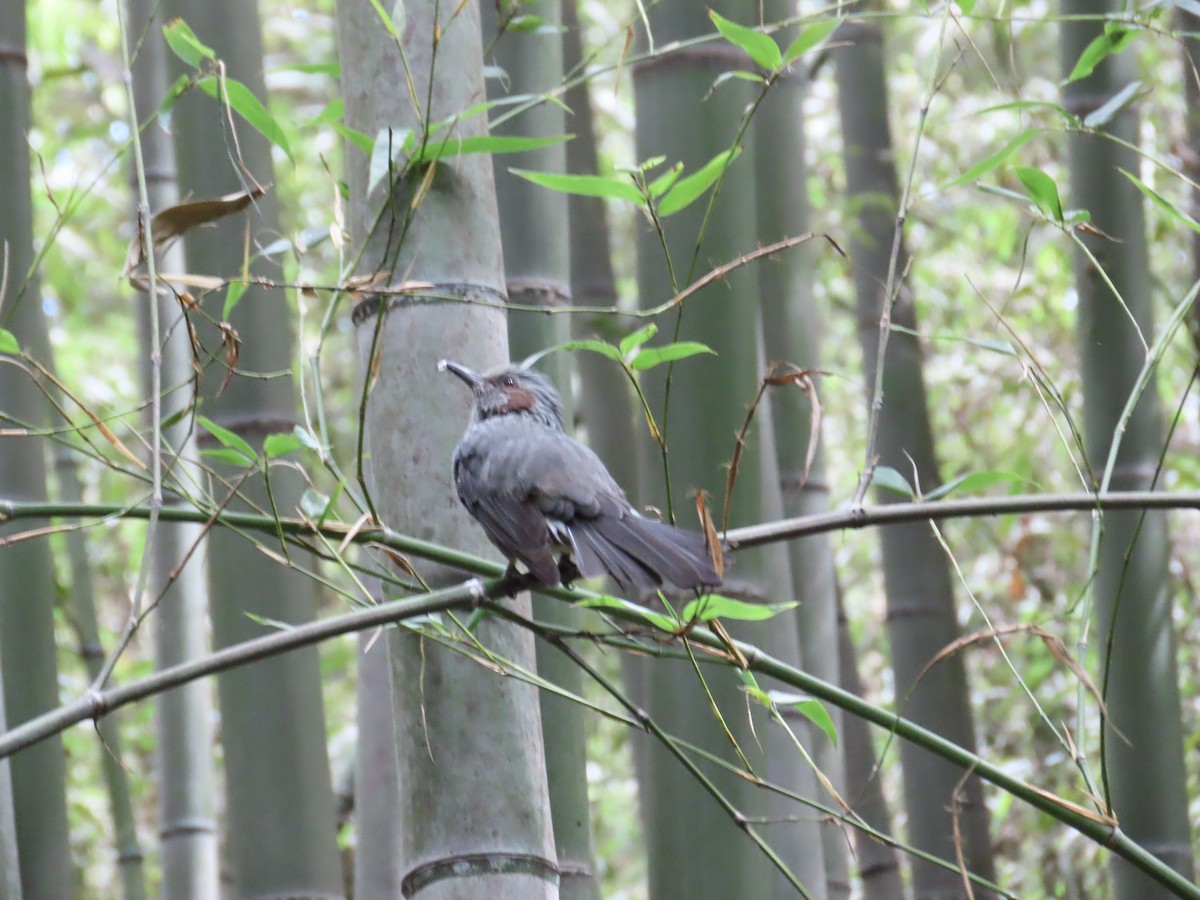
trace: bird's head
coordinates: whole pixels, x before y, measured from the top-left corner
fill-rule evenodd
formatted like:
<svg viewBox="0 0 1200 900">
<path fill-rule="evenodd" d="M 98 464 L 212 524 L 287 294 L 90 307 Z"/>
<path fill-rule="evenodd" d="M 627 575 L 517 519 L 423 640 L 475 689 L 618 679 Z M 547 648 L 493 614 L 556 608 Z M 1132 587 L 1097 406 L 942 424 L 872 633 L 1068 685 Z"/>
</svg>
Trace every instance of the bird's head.
<svg viewBox="0 0 1200 900">
<path fill-rule="evenodd" d="M 554 429 L 563 430 L 562 405 L 558 392 L 547 377 L 535 371 L 514 366 L 510 364 L 489 373 L 481 374 L 461 364 L 448 360 L 438 362 L 439 371 L 450 371 L 470 387 L 474 397 L 473 421 L 482 421 L 503 415 L 527 415 Z"/>
</svg>

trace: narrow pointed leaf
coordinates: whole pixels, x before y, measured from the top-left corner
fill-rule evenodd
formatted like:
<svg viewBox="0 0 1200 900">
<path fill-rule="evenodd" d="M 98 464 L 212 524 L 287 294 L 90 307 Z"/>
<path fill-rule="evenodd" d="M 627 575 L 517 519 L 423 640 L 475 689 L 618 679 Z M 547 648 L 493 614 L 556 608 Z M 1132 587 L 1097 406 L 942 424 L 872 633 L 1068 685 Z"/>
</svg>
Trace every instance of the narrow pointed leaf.
<svg viewBox="0 0 1200 900">
<path fill-rule="evenodd" d="M 19 343 L 15 335 L 6 329 L 0 328 L 0 353 L 12 355 L 19 355 L 21 352 Z"/>
<path fill-rule="evenodd" d="M 718 154 L 696 172 L 681 179 L 666 193 L 658 207 L 659 215 L 663 217 L 671 215 L 685 208 L 697 199 L 720 178 L 725 169 L 740 153 L 740 149 L 724 152 Z"/>
<path fill-rule="evenodd" d="M 224 88 L 224 98 L 232 109 L 244 120 L 285 153 L 288 158 L 294 162 L 288 141 L 282 128 L 255 94 L 241 82 L 231 78 L 226 78 L 222 81 Z M 212 76 L 199 81 L 198 86 L 206 93 L 220 101 L 221 84 L 216 77 Z"/>
<path fill-rule="evenodd" d="M 476 153 L 501 154 L 523 152 L 563 143 L 572 138 L 571 134 L 545 137 L 528 137 L 493 135 L 482 135 L 462 137 L 436 138 L 430 139 L 413 157 L 413 162 L 428 163 L 447 158 Z"/>
<path fill-rule="evenodd" d="M 759 66 L 768 70 L 776 70 L 782 65 L 782 54 L 774 39 L 761 31 L 744 26 L 726 19 L 711 9 L 708 14 L 720 33 L 731 43 L 743 50 Z"/>
<path fill-rule="evenodd" d="M 1057 186 L 1051 177 L 1036 167 L 1015 167 L 1014 171 L 1026 189 L 1030 197 L 1042 212 L 1061 223 L 1063 219 L 1063 211 Z"/>
<path fill-rule="evenodd" d="M 718 617 L 746 621 L 762 621 L 772 618 L 778 614 L 798 606 L 797 602 L 773 603 L 753 603 L 732 598 L 717 594 L 710 594 L 689 602 L 680 613 L 682 619 L 686 621 L 697 620 L 706 622 Z"/>
<path fill-rule="evenodd" d="M 630 351 L 644 343 L 655 335 L 658 330 L 657 325 L 652 323 L 644 327 L 633 332 L 625 337 L 620 341 L 618 346 L 622 356 L 628 355 Z"/>
<path fill-rule="evenodd" d="M 263 453 L 269 458 L 277 458 L 299 448 L 303 445 L 301 440 L 293 433 L 279 433 L 266 436 L 263 445 Z"/>
<path fill-rule="evenodd" d="M 911 486 L 899 472 L 893 468 L 885 466 L 877 466 L 873 472 L 871 481 L 872 485 L 892 492 L 911 499 L 915 494 Z"/>
<path fill-rule="evenodd" d="M 841 24 L 842 20 L 837 17 L 817 22 L 805 28 L 799 35 L 788 47 L 783 56 L 783 65 L 789 65 L 797 59 L 822 43 L 830 37 Z"/>
<path fill-rule="evenodd" d="M 1039 129 L 1027 129 L 1009 141 L 1003 148 L 977 163 L 952 181 L 948 183 L 946 187 L 953 187 L 976 180 L 1008 162 L 1012 155 L 1036 136 L 1041 133 Z"/>
<path fill-rule="evenodd" d="M 644 206 L 646 201 L 640 190 L 625 177 L 581 174 L 565 174 L 533 171 L 511 168 L 510 172 L 537 185 L 565 193 L 583 196 L 620 199 Z"/>
<path fill-rule="evenodd" d="M 1015 482 L 1020 481 L 1020 477 L 1014 473 L 998 471 L 983 471 L 964 474 L 956 478 L 925 495 L 925 500 L 931 500 L 946 496 L 954 491 L 967 492 L 982 490 L 997 484 Z"/>
<path fill-rule="evenodd" d="M 257 454 L 245 440 L 234 432 L 216 423 L 204 416 L 200 415 L 196 418 L 198 423 L 225 447 L 242 456 L 246 462 L 252 462 L 256 460 Z"/>
<path fill-rule="evenodd" d="M 837 745 L 837 732 L 832 720 L 824 706 L 819 700 L 803 695 L 770 690 L 769 695 L 772 702 L 778 706 L 788 706 L 798 711 L 821 729 L 835 746 Z"/>
<path fill-rule="evenodd" d="M 163 33 L 169 47 L 180 59 L 190 66 L 198 68 L 204 60 L 211 60 L 216 58 L 215 51 L 200 41 L 193 31 L 182 18 L 176 17 L 163 26 Z"/>
<path fill-rule="evenodd" d="M 638 353 L 630 363 L 631 368 L 637 371 L 645 371 L 662 363 L 674 361 L 700 354 L 716 354 L 713 350 L 706 345 L 698 342 L 678 342 L 676 343 L 645 349 Z"/>
<path fill-rule="evenodd" d="M 1131 181 L 1142 193 L 1158 207 L 1193 231 L 1200 233 L 1200 223 L 1191 216 L 1148 186 L 1137 177 L 1123 168 L 1118 167 L 1118 171 Z"/>
<path fill-rule="evenodd" d="M 1135 80 L 1128 84 L 1102 105 L 1084 117 L 1083 122 L 1084 126 L 1090 128 L 1102 128 L 1149 90 L 1141 81 Z"/>
<path fill-rule="evenodd" d="M 1081 54 L 1067 79 L 1069 83 L 1088 77 L 1107 56 L 1120 52 L 1125 49 L 1139 32 L 1110 22 L 1105 28 L 1105 32 L 1092 40 Z"/>
</svg>

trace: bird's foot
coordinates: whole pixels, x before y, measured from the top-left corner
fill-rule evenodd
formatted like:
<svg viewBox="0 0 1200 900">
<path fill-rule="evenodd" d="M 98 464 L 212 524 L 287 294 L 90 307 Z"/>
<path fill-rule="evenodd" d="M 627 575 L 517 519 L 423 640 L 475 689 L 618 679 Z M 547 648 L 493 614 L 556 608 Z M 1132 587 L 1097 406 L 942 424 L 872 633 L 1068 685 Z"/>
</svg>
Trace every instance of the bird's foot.
<svg viewBox="0 0 1200 900">
<path fill-rule="evenodd" d="M 558 566 L 561 584 L 567 588 L 571 588 L 573 582 L 583 576 L 572 559 L 565 554 L 559 558 Z"/>
</svg>

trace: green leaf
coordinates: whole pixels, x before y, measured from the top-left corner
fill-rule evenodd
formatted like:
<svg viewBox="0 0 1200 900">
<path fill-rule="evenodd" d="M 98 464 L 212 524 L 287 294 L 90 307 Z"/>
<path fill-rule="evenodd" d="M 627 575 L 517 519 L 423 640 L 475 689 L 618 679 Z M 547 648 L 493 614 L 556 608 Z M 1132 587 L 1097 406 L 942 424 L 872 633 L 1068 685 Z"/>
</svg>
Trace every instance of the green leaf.
<svg viewBox="0 0 1200 900">
<path fill-rule="evenodd" d="M 272 459 L 282 456 L 303 446 L 302 441 L 293 433 L 278 433 L 269 435 L 263 441 L 263 451 L 265 456 Z"/>
<path fill-rule="evenodd" d="M 257 455 L 251 446 L 241 437 L 232 431 L 217 424 L 205 416 L 200 415 L 196 417 L 198 423 L 225 447 L 241 455 L 244 462 L 253 462 L 257 459 Z"/>
<path fill-rule="evenodd" d="M 21 352 L 19 343 L 15 335 L 6 329 L 0 328 L 0 353 L 12 355 L 19 355 Z"/>
<path fill-rule="evenodd" d="M 227 448 L 217 448 L 215 449 L 206 449 L 200 451 L 203 456 L 243 468 L 253 463 L 253 460 L 247 460 L 243 454 L 236 450 Z"/>
<path fill-rule="evenodd" d="M 993 471 L 982 471 L 965 474 L 956 478 L 925 495 L 925 500 L 931 500 L 943 497 L 957 490 L 966 492 L 979 491 L 997 484 L 1017 482 L 1021 480 L 1017 474 L 1009 472 Z"/>
<path fill-rule="evenodd" d="M 444 139 L 431 139 L 413 155 L 412 162 L 427 163 L 461 155 L 480 153 L 501 154 L 523 152 L 563 143 L 571 139 L 573 135 L 568 134 L 556 136 L 534 137 L 484 135 L 461 137 L 448 137 Z"/>
<path fill-rule="evenodd" d="M 953 187 L 976 180 L 1006 163 L 1013 154 L 1036 136 L 1042 132 L 1038 129 L 1027 129 L 1009 141 L 1003 148 L 971 167 L 964 173 L 947 184 L 946 187 Z"/>
<path fill-rule="evenodd" d="M 585 350 L 598 353 L 618 362 L 623 361 L 623 355 L 617 347 L 597 339 L 588 339 L 568 342 L 562 345 L 559 349 L 571 351 L 578 350 Z"/>
<path fill-rule="evenodd" d="M 223 82 L 225 90 L 225 98 L 232 109 L 242 118 L 271 142 L 282 150 L 288 158 L 294 162 L 288 141 L 282 128 L 255 94 L 241 82 L 231 78 L 225 78 Z M 199 87 L 211 96 L 220 100 L 220 85 L 214 75 L 198 81 Z"/>
<path fill-rule="evenodd" d="M 1083 51 L 1065 82 L 1070 83 L 1088 77 L 1094 70 L 1107 56 L 1118 53 L 1125 49 L 1139 32 L 1117 23 L 1111 22 L 1106 24 L 1104 33 L 1093 39 Z"/>
<path fill-rule="evenodd" d="M 329 507 L 331 501 L 330 497 L 312 488 L 307 488 L 302 495 L 299 502 L 300 509 L 308 517 L 314 519 L 322 519 Z"/>
<path fill-rule="evenodd" d="M 783 56 L 783 65 L 788 65 L 829 38 L 843 22 L 840 18 L 833 18 L 814 23 L 803 29 L 796 39 L 789 45 Z"/>
<path fill-rule="evenodd" d="M 394 4 L 393 14 L 389 14 L 383 7 L 379 0 L 370 0 L 382 24 L 393 39 L 400 40 L 399 29 L 403 27 L 405 10 L 402 1 Z"/>
<path fill-rule="evenodd" d="M 788 706 L 798 711 L 821 729 L 836 747 L 837 744 L 837 733 L 833 722 L 826 709 L 820 701 L 807 695 L 787 693 L 780 691 L 770 691 L 769 695 L 772 702 L 777 706 Z"/>
<path fill-rule="evenodd" d="M 651 338 L 658 332 L 658 326 L 652 323 L 629 334 L 620 341 L 618 347 L 622 356 L 628 355 L 630 351 L 636 348 Z"/>
<path fill-rule="evenodd" d="M 907 498 L 911 498 L 916 494 L 905 478 L 894 468 L 883 466 L 877 466 L 872 474 L 871 485 L 893 492 Z"/>
<path fill-rule="evenodd" d="M 688 602 L 680 613 L 681 618 L 687 621 L 698 620 L 704 623 L 718 617 L 746 621 L 762 621 L 772 618 L 779 613 L 797 607 L 798 603 L 794 602 L 776 603 L 772 604 L 747 602 L 717 594 L 710 594 Z"/>
<path fill-rule="evenodd" d="M 330 124 L 334 131 L 353 144 L 368 158 L 372 154 L 374 146 L 374 142 L 370 136 L 347 126 L 340 122 L 331 122 Z"/>
<path fill-rule="evenodd" d="M 543 187 L 570 194 L 593 197 L 610 197 L 629 201 L 637 205 L 644 206 L 646 202 L 640 190 L 625 177 L 581 174 L 574 175 L 544 172 L 536 172 L 511 167 L 510 172 L 526 180 Z"/>
<path fill-rule="evenodd" d="M 1200 222 L 1199 222 L 1155 191 L 1143 182 L 1139 178 L 1123 168 L 1118 167 L 1118 171 L 1131 181 L 1143 194 L 1157 206 L 1195 232 L 1200 233 Z"/>
<path fill-rule="evenodd" d="M 709 16 L 719 31 L 728 41 L 741 49 L 760 67 L 769 70 L 776 70 L 782 65 L 782 54 L 774 39 L 761 31 L 743 26 L 726 19 L 710 9 Z"/>
<path fill-rule="evenodd" d="M 697 199 L 720 178 L 726 168 L 742 151 L 738 148 L 719 153 L 697 171 L 679 180 L 663 197 L 658 208 L 658 214 L 663 217 L 671 215 L 685 208 Z"/>
<path fill-rule="evenodd" d="M 734 80 L 750 81 L 757 84 L 765 84 L 767 79 L 758 73 L 745 70 L 731 70 L 720 73 L 714 80 L 710 92 L 714 91 L 727 81 Z"/>
<path fill-rule="evenodd" d="M 271 70 L 275 72 L 295 72 L 307 74 L 321 74 L 336 78 L 340 78 L 340 65 L 335 62 L 322 62 L 318 63 L 298 63 L 290 64 Z"/>
<path fill-rule="evenodd" d="M 1033 167 L 1015 167 L 1014 171 L 1026 189 L 1029 196 L 1043 213 L 1060 223 L 1063 221 L 1063 211 L 1057 187 L 1052 178 L 1040 169 Z"/>
<path fill-rule="evenodd" d="M 1083 120 L 1083 125 L 1088 128 L 1100 128 L 1106 125 L 1144 94 L 1149 93 L 1149 88 L 1145 87 L 1141 81 L 1136 80 L 1131 82 L 1102 105 L 1085 116 Z"/>
<path fill-rule="evenodd" d="M 234 281 L 229 283 L 223 308 L 223 320 L 228 321 L 231 314 L 241 300 L 249 286 L 249 281 Z"/>
<path fill-rule="evenodd" d="M 700 354 L 706 353 L 716 355 L 714 351 L 706 345 L 698 342 L 690 342 L 684 341 L 641 350 L 630 362 L 631 368 L 637 371 L 645 371 L 662 363 L 674 361 Z"/>
<path fill-rule="evenodd" d="M 216 58 L 215 51 L 200 41 L 193 31 L 181 17 L 175 17 L 163 26 L 163 34 L 171 50 L 187 65 L 198 68 L 204 60 L 212 60 Z"/>
<path fill-rule="evenodd" d="M 675 164 L 665 173 L 647 184 L 647 189 L 651 196 L 656 198 L 660 196 L 672 186 L 676 182 L 683 171 L 683 165 L 681 162 Z"/>
<path fill-rule="evenodd" d="M 652 611 L 623 599 L 607 595 L 601 595 L 580 601 L 575 605 L 585 608 L 611 609 L 631 612 L 638 618 L 649 622 L 664 632 L 674 633 L 678 627 L 676 621 L 670 616 Z"/>
<path fill-rule="evenodd" d="M 284 621 L 263 616 L 247 611 L 242 611 L 245 616 L 257 624 L 282 631 L 289 631 L 293 629 L 293 625 Z"/>
<path fill-rule="evenodd" d="M 964 15 L 971 15 L 975 6 L 976 0 L 957 0 L 959 7 Z"/>
<path fill-rule="evenodd" d="M 293 434 L 301 445 L 314 452 L 320 454 L 322 449 L 320 444 L 315 435 L 307 428 L 297 424 L 293 429 Z"/>
<path fill-rule="evenodd" d="M 369 154 L 368 179 L 367 193 L 371 193 L 390 170 L 402 168 L 398 163 L 401 153 L 411 151 L 414 139 L 411 129 L 384 127 L 377 132 Z"/>
<path fill-rule="evenodd" d="M 321 112 L 305 123 L 305 127 L 314 127 L 337 122 L 341 122 L 344 116 L 344 101 L 340 98 L 336 98 L 325 106 Z"/>
</svg>

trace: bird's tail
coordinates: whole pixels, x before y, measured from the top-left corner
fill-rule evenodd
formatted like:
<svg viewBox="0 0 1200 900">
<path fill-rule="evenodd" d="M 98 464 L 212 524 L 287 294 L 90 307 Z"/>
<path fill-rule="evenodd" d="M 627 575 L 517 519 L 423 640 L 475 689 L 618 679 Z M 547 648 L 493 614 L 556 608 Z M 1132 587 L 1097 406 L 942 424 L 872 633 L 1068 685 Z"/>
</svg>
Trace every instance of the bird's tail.
<svg viewBox="0 0 1200 900">
<path fill-rule="evenodd" d="M 608 515 L 573 522 L 570 529 L 578 568 L 587 578 L 609 573 L 624 591 L 659 588 L 667 581 L 682 589 L 717 586 L 721 584 L 702 534 L 680 529 L 652 519 L 628 514 L 622 516 Z"/>
</svg>

